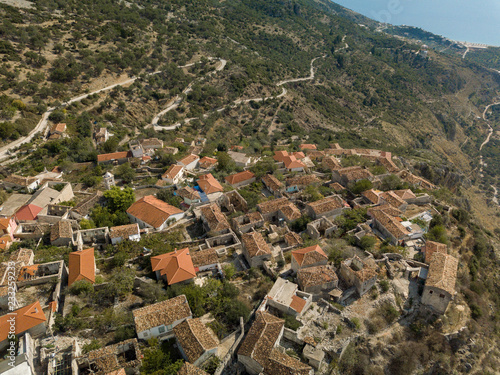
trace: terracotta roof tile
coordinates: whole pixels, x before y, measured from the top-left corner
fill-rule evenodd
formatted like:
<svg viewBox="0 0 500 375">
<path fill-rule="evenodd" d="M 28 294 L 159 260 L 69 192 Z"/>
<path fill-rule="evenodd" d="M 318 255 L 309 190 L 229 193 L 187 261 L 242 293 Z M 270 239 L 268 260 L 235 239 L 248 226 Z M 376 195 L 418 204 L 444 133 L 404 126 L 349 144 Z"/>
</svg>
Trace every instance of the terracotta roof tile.
<svg viewBox="0 0 500 375">
<path fill-rule="evenodd" d="M 373 204 L 379 204 L 380 197 L 379 194 L 375 190 L 371 189 L 363 192 L 360 194 L 364 197 L 370 202 Z"/>
<path fill-rule="evenodd" d="M 201 214 L 205 221 L 209 227 L 210 231 L 219 232 L 230 228 L 230 225 L 223 213 L 221 212 L 220 208 L 215 202 L 206 206 L 200 207 Z"/>
<path fill-rule="evenodd" d="M 312 369 L 309 365 L 305 364 L 298 360 L 274 348 L 271 352 L 266 366 L 264 370 L 264 375 L 309 375 Z"/>
<path fill-rule="evenodd" d="M 25 221 L 36 220 L 38 213 L 42 212 L 42 208 L 36 205 L 32 204 L 28 204 L 21 207 L 15 214 L 15 216 L 17 220 Z"/>
<path fill-rule="evenodd" d="M 15 334 L 18 335 L 42 323 L 46 322 L 46 317 L 43 311 L 39 301 L 33 303 L 14 311 L 16 315 L 15 326 Z M 10 324 L 8 320 L 12 317 L 6 314 L 0 317 L 0 342 L 6 340 L 8 337 L 10 329 Z"/>
<path fill-rule="evenodd" d="M 198 268 L 199 267 L 206 266 L 214 264 L 216 264 L 219 262 L 217 253 L 215 249 L 213 248 L 209 248 L 204 250 L 196 251 L 191 251 L 191 253 L 190 253 L 194 267 Z"/>
<path fill-rule="evenodd" d="M 416 195 L 409 189 L 404 189 L 402 190 L 394 190 L 394 193 L 404 200 L 413 199 L 417 198 L 416 197 Z"/>
<path fill-rule="evenodd" d="M 342 167 L 339 161 L 333 156 L 327 156 L 323 158 L 322 163 L 323 167 L 328 168 L 326 169 L 334 170 L 341 169 Z"/>
<path fill-rule="evenodd" d="M 392 191 L 388 191 L 386 192 L 385 192 L 380 195 L 382 199 L 392 206 L 399 209 L 399 207 L 407 203 L 394 192 Z"/>
<path fill-rule="evenodd" d="M 102 162 L 116 160 L 132 157 L 132 153 L 129 151 L 124 151 L 122 152 L 118 152 L 105 154 L 101 154 L 97 156 L 97 160 L 98 162 Z"/>
<path fill-rule="evenodd" d="M 296 250 L 292 250 L 291 254 L 297 262 L 300 267 L 304 266 L 305 267 L 312 264 L 323 261 L 327 261 L 328 257 L 318 244 L 312 246 Z"/>
<path fill-rule="evenodd" d="M 307 204 L 313 211 L 316 215 L 320 215 L 329 212 L 346 207 L 348 207 L 344 200 L 338 196 L 332 195 L 333 196 L 326 197 L 320 200 L 313 202 Z"/>
<path fill-rule="evenodd" d="M 137 223 L 133 223 L 135 224 L 130 224 L 112 227 L 110 229 L 109 235 L 111 239 L 116 238 L 128 239 L 131 236 L 135 235 L 139 235 L 140 233 L 139 227 Z"/>
<path fill-rule="evenodd" d="M 174 327 L 174 333 L 189 362 L 194 362 L 200 358 L 205 352 L 214 348 L 218 345 L 213 336 L 209 331 L 209 330 L 200 319 L 188 319 Z"/>
<path fill-rule="evenodd" d="M 66 124 L 64 123 L 57 123 L 52 126 L 50 130 L 51 133 L 57 132 L 62 133 L 66 130 Z"/>
<path fill-rule="evenodd" d="M 305 174 L 307 175 L 303 175 L 289 178 L 286 179 L 286 185 L 289 186 L 296 186 L 294 185 L 301 186 L 307 186 L 307 185 L 320 182 L 319 178 L 316 175 L 312 174 Z"/>
<path fill-rule="evenodd" d="M 288 246 L 294 246 L 301 245 L 303 242 L 302 238 L 296 233 L 292 231 L 285 233 L 284 239 Z"/>
<path fill-rule="evenodd" d="M 231 175 L 225 177 L 226 182 L 231 185 L 236 184 L 253 179 L 254 177 L 255 179 L 255 174 L 250 171 L 245 171 L 241 172 Z"/>
<path fill-rule="evenodd" d="M 338 278 L 334 270 L 330 267 L 326 265 L 321 265 L 312 267 L 300 269 L 297 274 L 297 276 L 299 283 L 302 287 L 318 286 L 338 280 Z"/>
<path fill-rule="evenodd" d="M 197 180 L 198 185 L 205 194 L 210 194 L 223 191 L 223 188 L 221 184 L 215 179 L 211 173 L 205 175 L 199 176 L 198 182 Z"/>
<path fill-rule="evenodd" d="M 177 373 L 177 375 L 209 375 L 208 373 L 201 369 L 195 366 L 188 362 L 184 362 L 184 363 L 180 369 Z"/>
<path fill-rule="evenodd" d="M 291 202 L 288 202 L 287 204 L 280 207 L 279 210 L 286 219 L 287 221 L 291 221 L 299 219 L 301 217 L 301 213 L 299 209 Z"/>
<path fill-rule="evenodd" d="M 242 343 L 238 351 L 238 355 L 242 355 L 250 357 L 259 363 L 263 367 L 265 367 L 272 350 L 276 343 L 284 326 L 284 320 L 278 318 L 266 312 L 257 311 L 255 320 Z"/>
<path fill-rule="evenodd" d="M 442 253 L 435 252 L 432 257 L 425 285 L 441 289 L 446 291 L 452 295 L 455 295 L 455 288 L 458 266 L 458 259 L 450 255 Z"/>
<path fill-rule="evenodd" d="M 131 215 L 150 225 L 155 228 L 159 228 L 162 224 L 166 222 L 170 216 L 183 213 L 183 211 L 151 195 L 149 195 L 140 199 L 130 206 L 127 212 Z"/>
<path fill-rule="evenodd" d="M 193 187 L 186 186 L 176 191 L 176 194 L 181 197 L 184 198 L 191 200 L 198 200 L 200 199 L 200 195 L 198 191 L 192 188 Z"/>
<path fill-rule="evenodd" d="M 71 223 L 70 221 L 62 220 L 60 220 L 52 226 L 51 231 L 50 238 L 50 242 L 55 241 L 60 238 L 72 238 L 73 236 L 73 232 L 72 228 Z"/>
<path fill-rule="evenodd" d="M 180 165 L 186 166 L 198 160 L 199 160 L 199 156 L 192 154 L 191 154 L 177 161 L 177 163 L 182 164 Z"/>
<path fill-rule="evenodd" d="M 192 316 L 192 313 L 185 295 L 179 295 L 179 296 L 160 302 L 131 311 L 133 315 L 137 333 L 138 333 L 163 325 L 171 325 L 176 321 L 186 319 Z"/>
<path fill-rule="evenodd" d="M 286 151 L 275 151 L 275 153 L 273 157 L 274 160 L 278 162 L 283 162 L 285 158 L 285 157 L 289 156 L 288 152 Z"/>
<path fill-rule="evenodd" d="M 251 258 L 257 256 L 265 255 L 267 254 L 271 254 L 271 251 L 268 245 L 262 236 L 259 232 L 250 232 L 242 235 L 242 242 L 246 250 Z"/>
<path fill-rule="evenodd" d="M 284 157 L 282 162 L 284 163 L 285 167 L 286 168 L 288 169 L 303 168 L 307 166 L 302 162 L 296 159 L 297 158 L 293 155 L 289 155 L 289 156 Z"/>
<path fill-rule="evenodd" d="M 397 239 L 400 239 L 410 234 L 410 232 L 394 217 L 389 215 L 383 211 L 377 210 L 372 212 L 372 217 L 376 220 L 390 233 Z"/>
<path fill-rule="evenodd" d="M 427 241 L 425 245 L 423 250 L 425 253 L 425 263 L 430 264 L 433 254 L 437 252 L 440 253 L 447 254 L 447 246 L 444 244 L 432 241 Z"/>
<path fill-rule="evenodd" d="M 84 250 L 73 252 L 69 254 L 69 264 L 68 286 L 71 286 L 75 281 L 84 280 L 90 281 L 91 283 L 95 283 L 95 265 L 94 248 L 89 248 Z"/>
<path fill-rule="evenodd" d="M 218 163 L 217 159 L 205 156 L 206 157 L 201 158 L 199 162 L 200 167 L 204 169 L 207 169 L 213 166 Z"/>
<path fill-rule="evenodd" d="M 301 150 L 316 150 L 317 148 L 318 147 L 314 144 L 300 144 L 299 147 Z"/>
<path fill-rule="evenodd" d="M 196 273 L 188 247 L 180 250 L 176 250 L 172 252 L 156 256 L 151 257 L 152 271 L 160 271 L 160 275 L 166 276 L 168 285 L 170 285 L 191 279 L 196 277 Z"/>
<path fill-rule="evenodd" d="M 180 165 L 172 164 L 168 169 L 162 176 L 162 179 L 173 179 L 177 177 L 183 171 L 184 167 Z"/>
<path fill-rule="evenodd" d="M 262 178 L 263 183 L 270 189 L 273 191 L 278 191 L 283 187 L 283 183 L 280 181 L 274 176 L 270 174 L 265 174 Z"/>
</svg>

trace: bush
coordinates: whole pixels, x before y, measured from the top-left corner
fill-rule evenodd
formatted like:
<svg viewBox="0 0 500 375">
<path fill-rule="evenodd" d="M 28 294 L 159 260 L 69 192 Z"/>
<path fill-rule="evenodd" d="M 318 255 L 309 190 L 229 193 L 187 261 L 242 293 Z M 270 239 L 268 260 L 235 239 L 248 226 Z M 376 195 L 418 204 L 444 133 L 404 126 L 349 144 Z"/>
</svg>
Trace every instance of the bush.
<svg viewBox="0 0 500 375">
<path fill-rule="evenodd" d="M 358 318 L 354 317 L 350 320 L 353 325 L 355 330 L 359 330 L 361 327 L 361 323 Z"/>
<path fill-rule="evenodd" d="M 372 250 L 376 243 L 376 238 L 372 236 L 366 236 L 366 235 L 362 237 L 360 241 L 360 247 L 364 250 Z"/>
<path fill-rule="evenodd" d="M 379 284 L 381 288 L 383 293 L 385 293 L 389 290 L 390 286 L 389 282 L 386 280 L 381 280 L 379 283 Z"/>
<path fill-rule="evenodd" d="M 85 344 L 82 348 L 82 352 L 85 354 L 90 352 L 91 351 L 101 348 L 102 346 L 98 340 L 97 339 L 93 339 L 90 343 Z"/>
<path fill-rule="evenodd" d="M 382 304 L 379 309 L 379 314 L 384 317 L 384 318 L 388 324 L 390 324 L 394 322 L 399 316 L 399 312 L 398 311 L 391 303 L 387 302 L 383 304 Z"/>
<path fill-rule="evenodd" d="M 286 314 L 284 318 L 285 322 L 285 327 L 295 331 L 300 327 L 302 326 L 302 322 L 301 324 L 294 316 Z"/>
<path fill-rule="evenodd" d="M 81 280 L 74 282 L 70 287 L 70 294 L 79 296 L 83 294 L 86 295 L 93 293 L 94 289 L 93 284 L 86 280 Z"/>
</svg>

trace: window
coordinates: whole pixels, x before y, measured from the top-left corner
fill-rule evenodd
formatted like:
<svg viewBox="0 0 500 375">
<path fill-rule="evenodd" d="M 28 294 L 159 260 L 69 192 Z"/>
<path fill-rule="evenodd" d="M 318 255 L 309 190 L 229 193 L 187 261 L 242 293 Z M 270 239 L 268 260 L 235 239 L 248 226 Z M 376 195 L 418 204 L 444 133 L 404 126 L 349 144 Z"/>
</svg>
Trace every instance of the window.
<svg viewBox="0 0 500 375">
<path fill-rule="evenodd" d="M 445 298 L 445 295 L 444 294 L 440 294 L 439 298 L 440 297 L 441 298 Z"/>
<path fill-rule="evenodd" d="M 160 326 L 159 328 L 159 332 L 160 334 L 165 332 L 165 326 Z"/>
<path fill-rule="evenodd" d="M 144 337 L 147 337 L 148 336 L 148 332 L 144 332 Z"/>
<path fill-rule="evenodd" d="M 433 290 L 431 290 L 430 289 L 429 294 L 433 294 Z"/>
</svg>

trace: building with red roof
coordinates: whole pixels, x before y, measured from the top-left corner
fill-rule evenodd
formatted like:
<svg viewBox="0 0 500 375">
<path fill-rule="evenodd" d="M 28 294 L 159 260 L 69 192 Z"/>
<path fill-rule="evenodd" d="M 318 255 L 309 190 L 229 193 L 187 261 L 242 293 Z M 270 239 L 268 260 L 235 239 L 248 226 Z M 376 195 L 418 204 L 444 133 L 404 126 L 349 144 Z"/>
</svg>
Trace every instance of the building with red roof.
<svg viewBox="0 0 500 375">
<path fill-rule="evenodd" d="M 196 271 L 191 258 L 188 247 L 180 250 L 176 250 L 172 252 L 152 257 L 151 258 L 152 270 L 156 273 L 157 279 L 164 279 L 169 286 L 176 283 L 189 281 L 196 277 Z"/>
<path fill-rule="evenodd" d="M 197 180 L 198 185 L 203 192 L 208 195 L 211 194 L 220 192 L 224 191 L 222 186 L 215 178 L 210 172 L 209 174 L 203 175 L 199 177 L 198 182 Z"/>
<path fill-rule="evenodd" d="M 226 182 L 232 186 L 232 187 L 236 188 L 250 184 L 256 181 L 256 177 L 255 174 L 250 171 L 246 170 L 246 171 L 241 172 L 227 176 L 225 178 Z"/>
<path fill-rule="evenodd" d="M 79 251 L 73 252 L 69 254 L 68 281 L 68 286 L 70 286 L 75 282 L 81 280 L 85 280 L 94 283 L 95 281 L 96 266 L 95 263 L 94 248 L 90 248 Z"/>
<path fill-rule="evenodd" d="M 184 212 L 178 208 L 171 205 L 151 195 L 148 195 L 140 199 L 130 206 L 127 213 L 132 223 L 138 223 L 141 228 L 152 228 L 158 230 L 162 230 L 168 227 L 167 222 L 174 222 L 180 219 L 184 216 Z"/>
<path fill-rule="evenodd" d="M 312 246 L 296 250 L 292 250 L 292 260 L 291 265 L 292 269 L 296 272 L 300 269 L 310 267 L 322 265 L 326 265 L 328 261 L 328 257 L 318 244 Z"/>
<path fill-rule="evenodd" d="M 41 212 L 43 208 L 33 204 L 23 205 L 16 213 L 15 216 L 18 221 L 30 221 L 35 220 L 37 219 L 37 215 Z"/>
<path fill-rule="evenodd" d="M 17 336 L 21 335 L 27 332 L 32 336 L 38 336 L 45 333 L 46 329 L 46 323 L 47 319 L 39 301 L 25 306 L 9 314 L 4 315 L 0 317 L 0 350 L 5 349 L 9 344 L 8 337 L 11 327 L 11 321 L 12 317 L 15 317 L 14 332 Z"/>
</svg>

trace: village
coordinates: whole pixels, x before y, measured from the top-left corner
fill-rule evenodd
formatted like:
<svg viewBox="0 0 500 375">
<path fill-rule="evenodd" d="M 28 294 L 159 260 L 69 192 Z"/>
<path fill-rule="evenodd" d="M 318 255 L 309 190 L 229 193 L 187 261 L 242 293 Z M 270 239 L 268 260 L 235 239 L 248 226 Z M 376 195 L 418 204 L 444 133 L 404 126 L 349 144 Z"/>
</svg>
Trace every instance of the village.
<svg viewBox="0 0 500 375">
<path fill-rule="evenodd" d="M 343 149 L 337 142 L 320 151 L 315 144 L 301 143 L 275 146 L 259 155 L 245 153 L 239 145 L 201 156 L 206 140 L 200 137 L 188 142 L 181 138 L 169 145 L 157 138 L 130 141 L 128 151 L 97 155 L 97 165 L 102 171 L 102 184 L 89 190 L 75 183 L 58 167 L 34 176 L 8 175 L 0 185 L 9 195 L 0 208 L 0 248 L 4 257 L 0 267 L 1 353 L 9 353 L 9 314 L 16 313 L 16 351 L 2 356 L 0 374 L 49 374 L 53 375 L 102 374 L 137 374 L 150 365 L 146 351 L 165 349 L 170 357 L 182 361 L 173 374 L 329 374 L 353 340 L 389 333 L 400 325 L 409 325 L 419 312 L 438 319 L 451 311 L 461 312 L 454 300 L 459 258 L 456 250 L 441 241 L 435 227 L 444 210 L 432 193 L 437 187 L 415 173 L 388 151 L 365 149 Z M 101 296 L 102 304 L 112 306 L 105 311 L 131 311 L 128 338 L 121 340 L 88 335 L 92 322 L 79 330 L 69 323 L 80 315 L 91 321 L 100 313 L 83 314 L 90 293 Z M 92 226 L 91 218 L 96 209 L 115 207 L 129 223 L 115 226 Z M 129 184 L 114 175 L 124 164 L 136 173 Z M 116 287 L 130 273 L 130 291 L 110 296 Z M 96 143 L 103 143 L 111 136 L 104 127 L 94 134 Z M 51 128 L 51 140 L 64 136 L 64 123 Z M 224 302 L 211 309 L 202 306 L 197 297 Z M 235 173 L 222 176 L 220 164 L 233 164 Z M 159 155 L 167 155 L 176 162 L 166 166 L 158 165 Z M 127 207 L 120 206 L 126 196 L 134 197 Z M 15 291 L 15 310 L 11 306 L 13 287 Z"/>
</svg>

